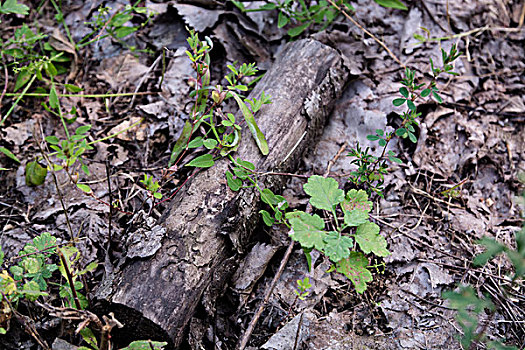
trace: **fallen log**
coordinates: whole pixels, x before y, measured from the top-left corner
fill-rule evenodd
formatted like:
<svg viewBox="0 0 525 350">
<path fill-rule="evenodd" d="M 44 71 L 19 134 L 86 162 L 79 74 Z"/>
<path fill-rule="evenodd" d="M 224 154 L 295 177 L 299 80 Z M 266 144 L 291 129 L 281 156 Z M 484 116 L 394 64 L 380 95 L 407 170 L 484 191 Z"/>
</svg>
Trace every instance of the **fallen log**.
<svg viewBox="0 0 525 350">
<path fill-rule="evenodd" d="M 160 248 L 150 257 L 131 260 L 114 275 L 108 276 L 97 292 L 98 310 L 114 311 L 117 319 L 127 326 L 119 332 L 135 338 L 168 340 L 171 347 L 178 347 L 183 339 L 185 330 L 206 288 L 211 286 L 221 289 L 233 271 L 228 265 L 236 254 L 243 252 L 259 219 L 259 195 L 257 191 L 245 189 L 235 193 L 228 188 L 225 175 L 229 161 L 224 159 L 194 177 L 170 203 L 170 209 L 161 219 L 159 225 L 165 231 Z M 337 51 L 315 40 L 305 39 L 287 45 L 278 56 L 272 67 L 248 97 L 260 97 L 262 91 L 272 96 L 272 104 L 263 106 L 256 116 L 258 124 L 268 140 L 270 153 L 263 157 L 248 132 L 244 131 L 241 144 L 235 156 L 253 163 L 258 171 L 294 171 L 305 150 L 309 148 L 322 129 L 333 103 L 340 95 L 349 75 L 342 58 Z M 263 186 L 278 189 L 284 180 L 277 176 L 267 176 L 261 179 Z"/>
</svg>

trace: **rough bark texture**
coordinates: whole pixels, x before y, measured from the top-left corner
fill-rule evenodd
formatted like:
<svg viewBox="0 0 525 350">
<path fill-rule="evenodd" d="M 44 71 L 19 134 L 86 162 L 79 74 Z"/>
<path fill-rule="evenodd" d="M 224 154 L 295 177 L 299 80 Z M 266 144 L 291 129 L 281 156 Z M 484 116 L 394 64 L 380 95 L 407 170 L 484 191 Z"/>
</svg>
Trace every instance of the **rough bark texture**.
<svg viewBox="0 0 525 350">
<path fill-rule="evenodd" d="M 117 312 L 116 318 L 128 324 L 137 338 L 143 335 L 150 339 L 161 336 L 169 340 L 175 348 L 182 341 L 185 329 L 207 286 L 223 286 L 231 271 L 222 268 L 237 252 L 242 253 L 259 218 L 259 194 L 255 191 L 245 190 L 235 193 L 228 189 L 225 176 L 229 161 L 221 160 L 213 167 L 197 175 L 171 203 L 169 212 L 164 215 L 160 224 L 166 230 L 160 249 L 149 258 L 130 261 L 98 291 L 98 298 L 102 305 Z M 273 103 L 262 108 L 256 116 L 259 126 L 266 136 L 270 149 L 269 156 L 262 156 L 248 131 L 244 130 L 241 146 L 235 156 L 254 163 L 258 171 L 293 171 L 305 150 L 312 146 L 313 139 L 321 130 L 334 100 L 338 98 L 348 78 L 348 71 L 337 51 L 314 40 L 307 39 L 288 44 L 279 55 L 274 64 L 250 95 L 259 97 L 263 90 L 272 96 Z M 279 192 L 283 179 L 273 176 L 267 176 L 261 179 L 266 187 L 270 187 Z"/>
</svg>

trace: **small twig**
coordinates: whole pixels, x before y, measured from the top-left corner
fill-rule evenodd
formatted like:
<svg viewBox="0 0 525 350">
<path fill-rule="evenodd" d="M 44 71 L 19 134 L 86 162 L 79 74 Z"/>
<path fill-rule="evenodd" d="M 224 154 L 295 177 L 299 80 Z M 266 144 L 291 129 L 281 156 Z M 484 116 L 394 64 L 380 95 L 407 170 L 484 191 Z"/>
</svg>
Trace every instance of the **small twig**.
<svg viewBox="0 0 525 350">
<path fill-rule="evenodd" d="M 163 56 L 161 54 L 148 69 L 141 78 L 136 87 L 134 93 L 137 94 L 142 85 L 152 70 L 156 67 L 160 60 Z M 137 95 L 133 95 L 133 96 L 128 107 L 129 108 L 131 108 L 133 105 L 135 101 L 135 99 Z"/>
<path fill-rule="evenodd" d="M 262 313 L 272 294 L 273 290 L 286 266 L 293 249 L 295 241 L 292 240 L 289 245 L 287 250 L 282 260 L 278 270 L 273 279 L 270 285 L 266 290 L 264 298 L 251 321 L 246 331 L 245 331 L 237 348 L 239 350 L 244 350 L 247 345 L 251 335 L 254 330 L 257 323 Z"/>
<path fill-rule="evenodd" d="M 334 158 L 330 160 L 327 167 L 324 175 L 322 176 L 327 177 L 330 173 L 331 167 L 332 167 L 347 147 L 347 142 L 345 141 L 337 153 L 334 157 Z"/>
<path fill-rule="evenodd" d="M 149 95 L 158 94 L 158 92 L 151 92 L 147 92 L 125 93 L 118 93 L 96 94 L 57 94 L 58 97 L 70 97 L 91 98 L 99 98 L 118 97 L 122 97 L 140 95 Z M 13 97 L 17 96 L 21 98 L 21 96 L 30 97 L 49 97 L 49 93 L 25 93 L 7 93 L 3 96 Z"/>
<path fill-rule="evenodd" d="M 394 53 L 379 39 L 365 28 L 362 26 L 355 20 L 344 10 L 331 0 L 328 0 L 328 2 L 344 15 L 344 16 L 360 29 L 365 33 L 371 37 L 381 46 L 385 49 L 392 59 L 394 59 L 397 63 L 403 67 L 406 67 Z"/>
</svg>

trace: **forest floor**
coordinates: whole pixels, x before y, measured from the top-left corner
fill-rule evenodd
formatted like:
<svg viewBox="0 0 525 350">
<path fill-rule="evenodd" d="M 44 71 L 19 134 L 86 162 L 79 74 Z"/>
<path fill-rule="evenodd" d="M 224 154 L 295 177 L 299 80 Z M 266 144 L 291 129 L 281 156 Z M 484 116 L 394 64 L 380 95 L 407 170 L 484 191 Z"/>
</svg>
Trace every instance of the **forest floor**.
<svg viewBox="0 0 525 350">
<path fill-rule="evenodd" d="M 362 295 L 342 275 L 327 273 L 329 262 L 313 253 L 313 269 L 309 272 L 303 252 L 297 244 L 251 336 L 248 349 L 461 349 L 457 337 L 464 331 L 455 320 L 456 313 L 442 297 L 443 292 L 468 283 L 480 297 L 487 294 L 496 306 L 496 312 L 481 311 L 479 328 L 489 340 L 499 339 L 522 350 L 525 346 L 525 292 L 523 281 L 511 284 L 512 263 L 502 254 L 481 267 L 472 265 L 473 258 L 484 250 L 476 241 L 487 236 L 516 249 L 515 234 L 523 224 L 516 199 L 524 188 L 518 177 L 525 171 L 525 52 L 524 3 L 516 0 L 407 1 L 408 11 L 385 8 L 371 1 L 357 0 L 353 18 L 383 42 L 402 63 L 427 79 L 431 61 L 441 62 L 441 48 L 448 50 L 455 43 L 463 54 L 454 65 L 459 76 L 438 80 L 444 103 L 429 102 L 418 106 L 420 112 L 417 145 L 405 140 L 392 145 L 404 164 L 392 165 L 385 179 L 384 197 L 375 196 L 371 219 L 380 226 L 391 255 L 375 260 L 374 281 Z M 50 174 L 41 186 L 27 186 L 25 164 L 40 158 L 42 141 L 47 136 L 66 137 L 60 119 L 41 103 L 49 99 L 25 96 L 0 126 L 0 146 L 10 150 L 21 164 L 0 152 L 0 244 L 7 258 L 16 256 L 29 241 L 46 231 L 65 243 L 73 231 L 80 239 L 77 244 L 83 265 L 98 260 L 98 268 L 86 275 L 88 301 L 110 265 L 116 266 L 129 249 L 128 235 L 139 225 L 159 219 L 169 203 L 153 200 L 141 181 L 146 173 L 160 181 L 163 198 L 169 198 L 189 176 L 187 169 L 167 169 L 171 151 L 188 116 L 193 69 L 187 55 L 187 26 L 212 39 L 212 86 L 228 73 L 226 64 L 255 62 L 263 73 L 271 67 L 275 57 L 291 38 L 286 33 L 293 25 L 277 28 L 278 10 L 242 13 L 231 3 L 222 4 L 213 0 L 159 3 L 147 1 L 140 4 L 156 13 L 145 26 L 119 40 L 101 35 L 95 42 L 75 50 L 61 24 L 57 24 L 54 1 L 44 1 L 27 16 L 1 15 L 2 39 L 5 43 L 22 24 L 49 37 L 41 40 L 69 58 L 54 81 L 80 86 L 83 92 L 60 97 L 61 109 L 70 112 L 70 130 L 90 124 L 88 142 L 114 134 L 118 136 L 95 143 L 82 157 L 90 172 L 89 177 L 80 170 L 79 178 L 94 190 L 90 197 L 73 185 L 63 170 Z M 377 42 L 341 15 L 326 29 L 318 32 L 314 26 L 302 33 L 340 51 L 347 61 L 352 79 L 337 102 L 321 136 L 305 156 L 297 173 L 305 175 L 326 174 L 338 180 L 341 189 L 353 187 L 347 178 L 354 168 L 346 154 L 357 142 L 375 152 L 378 144 L 365 138 L 377 129 L 393 130 L 400 124 L 399 116 L 406 106 L 393 107 L 405 69 Z M 248 289 L 239 294 L 239 280 L 230 280 L 212 310 L 202 305 L 191 319 L 183 347 L 194 349 L 235 349 L 280 265 L 287 243 L 280 246 L 268 239 L 270 229 L 260 226 L 256 231 L 247 255 L 258 258 L 238 269 L 258 267 Z M 124 9 L 128 1 L 71 1 L 62 1 L 63 19 L 76 43 L 90 33 L 100 5 L 110 7 L 109 16 Z M 40 306 L 22 302 L 18 310 L 49 345 L 58 337 L 80 346 L 80 338 L 72 333 L 78 324 L 52 316 Z M 35 338 L 26 333 L 21 318 L 0 319 L 0 325 L 10 329 L 0 337 L 1 349 L 39 348 Z M 13 104 L 17 72 L 12 71 L 12 57 L 2 50 L 4 67 L 0 73 L 0 86 L 6 86 L 2 95 L 0 121 Z M 294 209 L 305 208 L 304 178 L 291 176 L 282 194 Z M 312 285 L 304 301 L 295 297 L 296 280 L 309 277 Z M 413 34 L 427 36 L 424 28 L 440 41 L 417 42 Z M 45 75 L 43 81 L 36 80 L 28 92 L 40 92 L 39 87 L 50 87 Z M 139 13 L 129 22 L 138 25 L 147 17 Z M 58 307 L 64 305 L 57 293 L 49 302 Z M 265 2 L 244 2 L 245 6 L 257 7 Z M 89 98 L 89 94 L 107 94 L 101 98 Z M 110 209 L 109 203 L 118 203 L 119 210 Z M 59 95 L 68 93 L 60 84 Z"/>
</svg>

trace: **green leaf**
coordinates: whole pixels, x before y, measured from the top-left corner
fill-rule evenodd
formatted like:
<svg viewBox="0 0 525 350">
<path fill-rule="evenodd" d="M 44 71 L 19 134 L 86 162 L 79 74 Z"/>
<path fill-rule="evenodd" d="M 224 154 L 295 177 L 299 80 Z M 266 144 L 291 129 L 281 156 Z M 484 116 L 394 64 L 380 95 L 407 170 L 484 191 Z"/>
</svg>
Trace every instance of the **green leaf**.
<svg viewBox="0 0 525 350">
<path fill-rule="evenodd" d="M 263 217 L 263 221 L 266 225 L 270 227 L 273 226 L 273 225 L 275 221 L 273 217 L 272 217 L 270 213 L 265 210 L 260 210 L 259 212 L 262 216 Z"/>
<path fill-rule="evenodd" d="M 349 257 L 340 261 L 336 263 L 336 269 L 338 272 L 343 274 L 352 281 L 358 293 L 363 293 L 367 287 L 366 283 L 372 281 L 372 275 L 367 268 L 369 262 L 363 254 L 359 252 L 351 252 Z"/>
<path fill-rule="evenodd" d="M 52 109 L 57 109 L 59 105 L 59 101 L 58 96 L 56 89 L 55 84 L 52 84 L 52 85 L 49 96 L 49 104 Z"/>
<path fill-rule="evenodd" d="M 31 72 L 30 74 L 29 70 L 21 70 L 17 77 L 14 89 L 14 93 L 15 92 L 22 87 L 29 81 L 31 77 Z"/>
<path fill-rule="evenodd" d="M 359 209 L 367 212 L 368 213 L 370 212 L 373 206 L 371 201 L 368 200 L 368 195 L 366 191 L 353 189 L 348 191 L 346 195 L 345 199 L 342 204 L 343 209 L 347 211 L 351 211 L 355 209 Z"/>
<path fill-rule="evenodd" d="M 263 155 L 268 155 L 269 151 L 268 145 L 264 135 L 259 128 L 257 124 L 253 115 L 249 109 L 239 96 L 235 92 L 230 92 L 236 101 L 242 113 L 250 131 L 255 140 L 258 147 Z"/>
<path fill-rule="evenodd" d="M 287 25 L 289 21 L 289 18 L 281 11 L 280 10 L 278 17 L 278 28 L 281 28 Z"/>
<path fill-rule="evenodd" d="M 60 141 L 56 136 L 52 135 L 50 136 L 45 137 L 46 142 L 47 142 L 53 145 L 57 145 L 61 142 Z"/>
<path fill-rule="evenodd" d="M 380 147 L 385 147 L 387 143 L 385 139 L 379 139 L 378 143 Z"/>
<path fill-rule="evenodd" d="M 192 124 L 188 121 L 186 121 L 180 136 L 179 137 L 175 144 L 171 153 L 170 159 L 167 167 L 171 167 L 177 160 L 179 156 L 184 150 L 191 136 L 192 132 Z"/>
<path fill-rule="evenodd" d="M 294 37 L 299 35 L 304 31 L 311 25 L 312 21 L 309 21 L 297 27 L 289 29 L 288 32 L 287 32 L 290 37 Z"/>
<path fill-rule="evenodd" d="M 374 0 L 375 2 L 381 6 L 388 8 L 391 8 L 404 10 L 408 10 L 407 6 L 402 2 L 399 0 Z"/>
<path fill-rule="evenodd" d="M 421 93 L 422 98 L 423 97 L 427 97 L 431 92 L 431 90 L 427 88 L 428 89 L 424 89 Z"/>
<path fill-rule="evenodd" d="M 338 232 L 332 231 L 324 238 L 325 246 L 323 252 L 328 256 L 331 261 L 336 262 L 349 257 L 350 253 L 349 249 L 353 247 L 353 240 L 347 236 L 341 235 Z"/>
<path fill-rule="evenodd" d="M 409 138 L 412 143 L 417 143 L 417 138 L 412 132 L 408 132 L 408 134 Z"/>
<path fill-rule="evenodd" d="M 32 244 L 37 250 L 42 251 L 46 249 L 47 254 L 48 253 L 54 253 L 56 249 L 57 248 L 47 249 L 49 248 L 55 245 L 56 245 L 56 237 L 55 237 L 48 232 L 45 232 L 34 238 Z"/>
<path fill-rule="evenodd" d="M 89 344 L 93 349 L 98 349 L 97 340 L 91 329 L 87 327 L 85 327 L 79 332 L 85 342 Z"/>
<path fill-rule="evenodd" d="M 4 147 L 0 147 L 0 152 L 4 153 L 6 156 L 15 161 L 19 163 L 21 163 L 20 161 L 11 151 Z"/>
<path fill-rule="evenodd" d="M 439 94 L 437 92 L 433 91 L 432 90 L 432 94 L 438 103 L 442 103 L 443 101 Z"/>
<path fill-rule="evenodd" d="M 25 178 L 27 186 L 38 186 L 43 184 L 47 175 L 47 168 L 42 166 L 35 161 L 33 161 L 26 164 L 25 171 Z"/>
<path fill-rule="evenodd" d="M 132 27 L 125 26 L 117 28 L 114 32 L 116 37 L 119 38 L 123 38 L 137 31 L 138 27 Z"/>
<path fill-rule="evenodd" d="M 388 153 L 388 157 L 390 161 L 395 163 L 402 164 L 403 164 L 403 161 L 395 156 L 395 153 L 393 151 L 389 151 Z"/>
<path fill-rule="evenodd" d="M 242 186 L 243 181 L 239 178 L 234 178 L 234 175 L 229 171 L 226 172 L 227 183 L 230 189 L 235 192 L 239 190 Z"/>
<path fill-rule="evenodd" d="M 23 289 L 22 292 L 27 299 L 31 301 L 35 301 L 38 297 L 43 295 L 47 295 L 47 293 L 42 293 L 41 291 L 38 283 L 34 281 L 29 281 L 23 285 Z"/>
<path fill-rule="evenodd" d="M 203 145 L 208 149 L 213 149 L 217 146 L 218 142 L 214 139 L 207 139 L 203 140 Z"/>
<path fill-rule="evenodd" d="M 91 128 L 93 126 L 89 125 L 84 125 L 79 127 L 78 127 L 75 132 L 76 135 L 83 135 L 87 133 Z"/>
<path fill-rule="evenodd" d="M 413 111 L 416 111 L 416 106 L 412 100 L 407 100 L 407 104 L 409 109 Z"/>
<path fill-rule="evenodd" d="M 476 266 L 482 266 L 486 264 L 490 259 L 501 253 L 505 251 L 506 247 L 493 239 L 486 237 L 482 238 L 475 243 L 485 246 L 486 251 L 478 255 L 474 258 L 473 263 Z"/>
<path fill-rule="evenodd" d="M 407 99 L 409 98 L 409 93 L 407 88 L 405 87 L 401 87 L 399 90 L 399 91 L 401 94 L 402 95 Z"/>
<path fill-rule="evenodd" d="M 197 148 L 203 146 L 203 138 L 199 136 L 195 138 L 188 143 L 188 148 L 190 149 Z"/>
<path fill-rule="evenodd" d="M 25 5 L 18 3 L 17 0 L 6 0 L 2 6 L 0 8 L 0 13 L 5 14 L 11 14 L 9 13 L 15 14 L 28 15 L 29 13 L 29 7 Z"/>
<path fill-rule="evenodd" d="M 331 211 L 335 205 L 341 203 L 344 199 L 344 191 L 339 189 L 337 181 L 332 178 L 326 178 L 316 175 L 314 175 L 309 178 L 307 182 L 303 187 L 304 191 L 311 196 L 310 201 L 311 205 L 318 209 L 321 209 Z"/>
<path fill-rule="evenodd" d="M 324 230 L 324 220 L 316 214 L 311 215 L 301 211 L 287 212 L 286 217 L 292 226 L 292 230 L 290 236 L 292 239 L 299 242 L 303 248 L 313 248 L 322 251 L 325 245 L 324 240 L 326 233 Z"/>
<path fill-rule="evenodd" d="M 83 184 L 76 184 L 79 189 L 88 194 L 92 193 L 93 192 L 91 188 L 87 185 Z"/>
<path fill-rule="evenodd" d="M 376 141 L 380 139 L 380 137 L 376 135 L 367 135 L 368 136 L 366 138 L 370 141 Z"/>
<path fill-rule="evenodd" d="M 362 251 L 366 254 L 373 252 L 376 256 L 386 257 L 391 253 L 386 249 L 387 243 L 384 237 L 379 234 L 380 229 L 378 225 L 370 222 L 365 222 L 367 223 L 362 224 L 357 228 L 355 236 L 354 235 L 356 241 L 359 245 Z"/>
<path fill-rule="evenodd" d="M 404 104 L 407 100 L 403 98 L 397 98 L 393 100 L 393 105 L 396 106 L 400 106 Z"/>
<path fill-rule="evenodd" d="M 214 165 L 213 155 L 209 154 L 204 154 L 192 160 L 190 163 L 186 164 L 186 166 L 190 166 L 202 168 L 208 168 Z"/>
<path fill-rule="evenodd" d="M 345 224 L 351 227 L 356 227 L 368 221 L 369 216 L 368 212 L 363 210 L 359 208 L 350 211 L 344 210 L 344 220 Z"/>
<path fill-rule="evenodd" d="M 167 344 L 167 342 L 162 342 L 147 340 L 141 340 L 137 341 L 134 341 L 126 347 L 119 350 L 163 350 L 164 348 Z"/>
<path fill-rule="evenodd" d="M 83 91 L 83 89 L 75 85 L 69 84 L 64 84 L 66 90 L 72 93 L 76 93 L 82 91 Z"/>
</svg>

